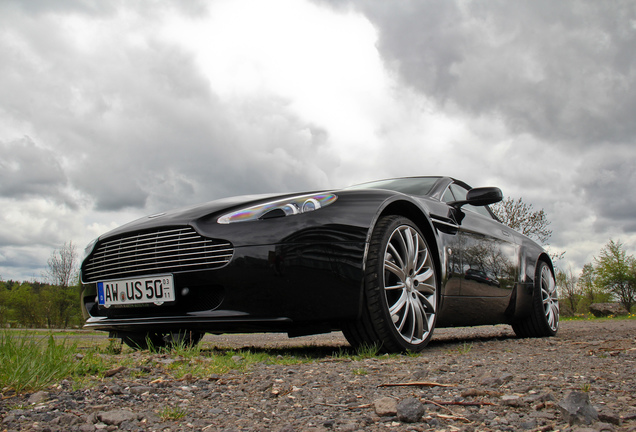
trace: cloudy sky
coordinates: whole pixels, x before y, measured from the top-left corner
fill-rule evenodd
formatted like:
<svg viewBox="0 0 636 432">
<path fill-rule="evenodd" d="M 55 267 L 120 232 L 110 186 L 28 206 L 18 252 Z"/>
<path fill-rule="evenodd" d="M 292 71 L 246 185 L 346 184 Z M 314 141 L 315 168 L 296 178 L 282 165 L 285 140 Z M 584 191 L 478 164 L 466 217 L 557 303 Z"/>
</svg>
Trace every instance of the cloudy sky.
<svg viewBox="0 0 636 432">
<path fill-rule="evenodd" d="M 630 253 L 636 253 L 636 2 L 629 1 L 474 1 L 296 0 L 140 1 L 2 0 L 0 8 L 0 278 L 38 280 L 52 251 L 70 240 L 80 249 L 95 236 L 137 217 L 162 210 L 237 194 L 331 188 L 384 177 L 414 175 L 452 175 L 474 186 L 495 185 L 547 212 L 554 233 L 550 241 L 554 250 L 567 252 L 558 265 L 578 272 L 610 238 L 623 241 Z"/>
</svg>

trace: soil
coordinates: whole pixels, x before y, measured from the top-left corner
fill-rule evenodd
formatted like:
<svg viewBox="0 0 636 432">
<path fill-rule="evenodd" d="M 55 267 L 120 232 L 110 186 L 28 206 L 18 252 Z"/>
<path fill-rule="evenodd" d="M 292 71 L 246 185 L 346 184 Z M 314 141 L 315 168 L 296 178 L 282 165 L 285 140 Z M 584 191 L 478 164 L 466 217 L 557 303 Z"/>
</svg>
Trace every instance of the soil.
<svg viewBox="0 0 636 432">
<path fill-rule="evenodd" d="M 59 431 L 127 430 L 132 431 L 373 431 L 636 431 L 636 320 L 564 321 L 556 337 L 540 339 L 517 339 L 508 326 L 498 326 L 437 330 L 428 348 L 419 355 L 378 356 L 357 360 L 336 354 L 350 348 L 340 333 L 291 339 L 283 335 L 257 335 L 205 336 L 204 343 L 220 347 L 267 349 L 317 354 L 316 361 L 290 366 L 260 363 L 243 372 L 234 371 L 214 376 L 187 376 L 179 380 L 170 377 L 160 362 L 148 361 L 144 375 L 127 368 L 78 389 L 77 384 L 65 380 L 44 391 L 3 398 L 0 402 L 0 430 Z M 185 415 L 179 419 L 170 419 L 167 410 Z M 131 355 L 157 356 L 146 352 Z"/>
</svg>

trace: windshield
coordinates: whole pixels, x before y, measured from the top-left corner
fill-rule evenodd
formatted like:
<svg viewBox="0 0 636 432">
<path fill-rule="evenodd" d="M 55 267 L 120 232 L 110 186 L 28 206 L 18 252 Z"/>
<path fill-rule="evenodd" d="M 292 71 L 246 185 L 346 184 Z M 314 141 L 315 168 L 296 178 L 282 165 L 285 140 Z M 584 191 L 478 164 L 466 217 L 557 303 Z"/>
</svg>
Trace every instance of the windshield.
<svg viewBox="0 0 636 432">
<path fill-rule="evenodd" d="M 413 177 L 411 178 L 403 178 L 380 180 L 351 186 L 345 189 L 385 189 L 412 195 L 428 195 L 433 187 L 439 179 L 438 177 Z"/>
</svg>

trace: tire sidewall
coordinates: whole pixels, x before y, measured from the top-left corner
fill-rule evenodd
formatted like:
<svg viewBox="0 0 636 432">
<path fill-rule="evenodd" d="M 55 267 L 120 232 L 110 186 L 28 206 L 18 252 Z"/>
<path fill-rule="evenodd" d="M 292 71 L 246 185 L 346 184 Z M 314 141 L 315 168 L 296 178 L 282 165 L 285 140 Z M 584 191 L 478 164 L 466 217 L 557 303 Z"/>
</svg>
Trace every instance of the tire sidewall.
<svg viewBox="0 0 636 432">
<path fill-rule="evenodd" d="M 535 277 L 535 300 L 534 298 L 535 313 L 543 328 L 543 333 L 547 336 L 554 336 L 558 331 L 560 323 L 560 318 L 557 313 L 557 320 L 556 329 L 553 330 L 549 324 L 547 316 L 543 305 L 542 288 L 542 273 L 544 268 L 546 267 L 555 285 L 556 281 L 554 273 L 548 264 L 541 260 L 537 266 Z"/>
<path fill-rule="evenodd" d="M 380 305 L 381 320 L 376 325 L 378 334 L 390 336 L 388 341 L 384 336 L 384 345 L 391 349 L 390 345 L 398 345 L 400 351 L 421 351 L 428 343 L 432 337 L 435 327 L 437 319 L 439 303 L 439 280 L 437 270 L 434 270 L 436 274 L 435 311 L 432 324 L 428 334 L 424 340 L 417 344 L 412 344 L 406 341 L 395 327 L 389 311 L 389 307 L 384 287 L 384 257 L 388 244 L 395 230 L 402 226 L 407 226 L 416 231 L 424 242 L 426 247 L 431 254 L 432 252 L 428 242 L 420 229 L 409 219 L 399 216 L 393 216 L 388 224 L 382 227 L 374 233 L 371 242 L 376 242 L 379 247 L 377 252 L 379 255 L 374 265 L 367 269 L 368 275 L 366 279 L 367 294 L 370 298 L 374 298 Z M 433 266 L 436 262 L 433 258 Z"/>
</svg>

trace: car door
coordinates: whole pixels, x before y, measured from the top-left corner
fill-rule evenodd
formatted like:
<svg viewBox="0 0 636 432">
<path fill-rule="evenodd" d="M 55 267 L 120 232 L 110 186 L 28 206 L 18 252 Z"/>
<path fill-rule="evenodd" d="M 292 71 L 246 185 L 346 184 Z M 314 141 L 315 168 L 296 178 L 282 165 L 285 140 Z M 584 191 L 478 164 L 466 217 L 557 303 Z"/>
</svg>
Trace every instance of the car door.
<svg viewBox="0 0 636 432">
<path fill-rule="evenodd" d="M 472 206 L 468 204 L 453 212 L 459 228 L 458 237 L 453 246 L 459 250 L 452 251 L 456 262 L 453 266 L 453 277 L 459 280 L 460 287 L 459 292 L 460 297 L 506 297 L 510 295 L 518 278 L 519 266 L 519 245 L 515 243 L 511 229 L 494 219 L 488 208 Z M 465 200 L 468 189 L 459 183 L 452 183 L 447 190 L 443 197 L 444 202 L 460 201 Z"/>
</svg>

